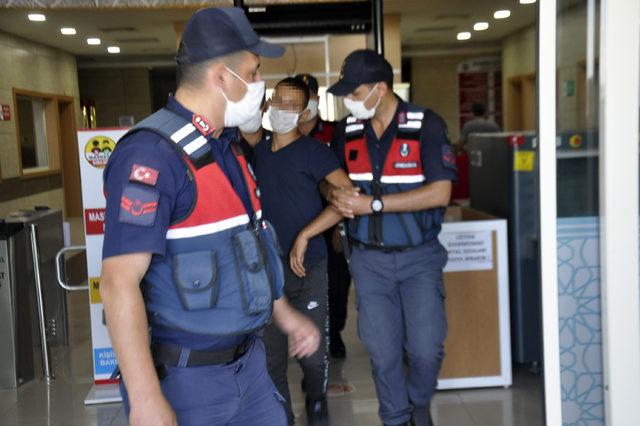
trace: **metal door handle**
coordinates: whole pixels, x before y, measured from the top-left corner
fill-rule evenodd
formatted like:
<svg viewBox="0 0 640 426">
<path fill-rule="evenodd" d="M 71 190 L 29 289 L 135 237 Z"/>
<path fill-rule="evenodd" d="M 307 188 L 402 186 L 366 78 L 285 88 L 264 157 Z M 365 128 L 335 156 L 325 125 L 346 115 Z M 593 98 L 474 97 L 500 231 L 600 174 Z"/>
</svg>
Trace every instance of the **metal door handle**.
<svg viewBox="0 0 640 426">
<path fill-rule="evenodd" d="M 41 346 L 43 366 L 43 373 L 45 381 L 49 383 L 55 378 L 51 369 L 51 363 L 47 338 L 46 337 L 46 333 L 45 312 L 40 269 L 40 255 L 38 243 L 38 230 L 37 225 L 32 223 L 30 226 L 30 231 L 32 255 L 36 292 L 36 298 L 39 317 L 39 322 Z"/>
<path fill-rule="evenodd" d="M 68 291 L 80 291 L 89 289 L 89 285 L 82 285 L 74 286 L 69 284 L 63 280 L 62 275 L 62 262 L 64 254 L 69 251 L 86 251 L 86 246 L 71 246 L 63 248 L 57 252 L 55 259 L 56 271 L 56 276 L 58 284 L 63 288 Z"/>
</svg>

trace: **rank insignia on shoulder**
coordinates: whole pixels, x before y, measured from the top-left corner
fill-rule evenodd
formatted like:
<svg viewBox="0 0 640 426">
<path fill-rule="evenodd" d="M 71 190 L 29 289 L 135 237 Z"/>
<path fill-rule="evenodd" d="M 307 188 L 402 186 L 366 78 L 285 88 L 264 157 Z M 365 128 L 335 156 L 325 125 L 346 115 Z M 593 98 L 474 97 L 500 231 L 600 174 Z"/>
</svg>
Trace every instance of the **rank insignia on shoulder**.
<svg viewBox="0 0 640 426">
<path fill-rule="evenodd" d="M 158 189 L 129 184 L 124 187 L 120 203 L 119 222 L 143 226 L 153 226 L 157 213 L 159 197 L 160 195 Z"/>
<path fill-rule="evenodd" d="M 192 123 L 196 128 L 202 135 L 207 136 L 212 133 L 215 129 L 211 126 L 209 124 L 202 116 L 198 114 L 194 114 L 192 118 Z"/>
</svg>

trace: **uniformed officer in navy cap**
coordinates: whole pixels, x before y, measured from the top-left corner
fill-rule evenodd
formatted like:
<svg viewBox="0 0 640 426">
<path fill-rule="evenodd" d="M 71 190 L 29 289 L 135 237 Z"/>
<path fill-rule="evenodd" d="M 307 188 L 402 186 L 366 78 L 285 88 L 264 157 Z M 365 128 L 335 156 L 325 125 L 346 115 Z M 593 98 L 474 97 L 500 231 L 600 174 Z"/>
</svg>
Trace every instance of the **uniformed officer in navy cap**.
<svg viewBox="0 0 640 426">
<path fill-rule="evenodd" d="M 444 353 L 443 348 L 446 332 L 443 278 L 443 268 L 447 261 L 447 252 L 437 239 L 450 197 L 452 183 L 456 178 L 455 158 L 443 119 L 432 111 L 404 101 L 393 93 L 393 72 L 391 66 L 382 56 L 371 50 L 358 50 L 349 55 L 344 62 L 339 81 L 328 90 L 331 94 L 344 97 L 344 104 L 351 114 L 337 126 L 332 144 L 356 188 L 329 190 L 329 200 L 349 219 L 348 232 L 352 248 L 350 268 L 355 284 L 358 303 L 358 333 L 371 358 L 374 379 L 380 405 L 379 414 L 385 425 L 405 424 L 432 425 L 429 409 Z M 408 373 L 403 372 L 403 354 L 405 348 L 408 356 Z"/>
<path fill-rule="evenodd" d="M 283 269 L 273 227 L 262 218 L 260 195 L 253 172 L 234 140 L 238 127 L 256 115 L 266 90 L 258 71 L 260 56 L 279 57 L 283 48 L 260 41 L 240 8 L 216 9 L 212 8 L 195 12 L 186 25 L 177 54 L 178 88 L 165 107 L 138 124 L 119 141 L 104 173 L 104 187 L 107 198 L 101 288 L 108 327 L 122 375 L 121 392 L 131 425 L 286 425 L 283 402 L 267 372 L 263 342 L 257 335 L 271 319 L 289 338 L 291 356 L 306 357 L 316 352 L 320 338 L 319 331 L 309 320 L 291 308 L 282 296 Z"/>
</svg>

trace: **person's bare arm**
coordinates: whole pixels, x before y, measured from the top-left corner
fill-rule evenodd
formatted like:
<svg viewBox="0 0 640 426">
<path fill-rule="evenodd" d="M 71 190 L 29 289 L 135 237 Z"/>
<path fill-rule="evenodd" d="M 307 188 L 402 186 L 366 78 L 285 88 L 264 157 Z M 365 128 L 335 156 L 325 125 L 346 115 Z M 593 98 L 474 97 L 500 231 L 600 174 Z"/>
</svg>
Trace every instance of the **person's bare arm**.
<svg viewBox="0 0 640 426">
<path fill-rule="evenodd" d="M 387 213 L 394 212 L 405 212 L 418 211 L 440 207 L 446 207 L 449 203 L 451 195 L 452 185 L 451 181 L 445 180 L 433 182 L 412 190 L 382 196 L 382 200 L 384 207 L 383 212 Z M 363 195 L 351 189 L 345 189 L 335 188 L 330 191 L 329 200 L 336 209 L 346 217 L 352 218 L 359 215 L 366 215 L 372 213 L 371 204 L 373 197 L 368 195 Z"/>
<path fill-rule="evenodd" d="M 300 232 L 297 237 L 290 253 L 290 266 L 294 273 L 300 277 L 304 277 L 306 273 L 304 266 L 304 258 L 308 245 L 309 240 L 337 224 L 345 217 L 330 205 Z M 320 190 L 328 194 L 329 188 L 352 188 L 352 183 L 345 171 L 339 168 L 327 175 L 320 185 Z"/>
<path fill-rule="evenodd" d="M 106 322 L 121 373 L 126 385 L 131 408 L 129 421 L 132 426 L 153 425 L 173 426 L 177 424 L 175 414 L 163 396 L 150 351 L 148 335 L 148 325 L 144 301 L 140 289 L 140 283 L 150 264 L 151 253 L 136 253 L 107 258 L 103 260 L 100 282 L 100 293 L 104 306 Z"/>
<path fill-rule="evenodd" d="M 297 236 L 291 251 L 289 260 L 290 266 L 293 272 L 300 277 L 304 277 L 306 273 L 304 266 L 304 259 L 309 241 L 316 236 L 339 223 L 344 217 L 329 205 L 327 208 L 303 229 L 300 232 Z"/>
</svg>

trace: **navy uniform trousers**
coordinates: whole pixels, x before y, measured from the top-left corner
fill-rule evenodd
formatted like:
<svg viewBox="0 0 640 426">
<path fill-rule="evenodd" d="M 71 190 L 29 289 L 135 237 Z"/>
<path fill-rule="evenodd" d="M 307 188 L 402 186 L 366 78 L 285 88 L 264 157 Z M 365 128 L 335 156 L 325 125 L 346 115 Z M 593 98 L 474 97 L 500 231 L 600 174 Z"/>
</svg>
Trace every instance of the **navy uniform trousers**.
<svg viewBox="0 0 640 426">
<path fill-rule="evenodd" d="M 179 426 L 285 426 L 287 422 L 283 399 L 277 391 L 267 371 L 264 345 L 260 338 L 255 338 L 251 348 L 238 360 L 229 364 L 191 367 L 167 367 L 167 376 L 160 381 L 163 394 L 175 412 Z M 121 381 L 120 388 L 127 417 L 130 409 L 124 383 Z"/>
<path fill-rule="evenodd" d="M 380 405 L 379 414 L 382 421 L 390 425 L 408 422 L 414 409 L 421 410 L 428 408 L 436 387 L 438 374 L 444 354 L 443 344 L 446 336 L 445 297 L 443 282 L 443 269 L 447 261 L 447 251 L 436 239 L 421 246 L 401 251 L 391 252 L 354 248 L 351 259 L 351 272 L 355 282 L 359 337 L 370 355 L 375 385 Z M 403 365 L 403 354 L 405 350 L 408 356 L 408 371 L 405 376 Z"/>
</svg>

